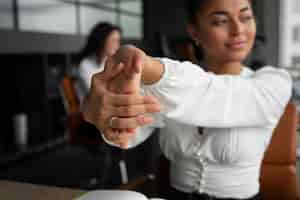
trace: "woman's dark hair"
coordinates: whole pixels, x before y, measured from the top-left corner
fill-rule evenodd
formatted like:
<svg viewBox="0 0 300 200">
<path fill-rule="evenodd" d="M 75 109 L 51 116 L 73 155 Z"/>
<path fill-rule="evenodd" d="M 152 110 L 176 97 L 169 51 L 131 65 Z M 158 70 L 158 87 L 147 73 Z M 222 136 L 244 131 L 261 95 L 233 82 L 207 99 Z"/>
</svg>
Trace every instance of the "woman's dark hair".
<svg viewBox="0 0 300 200">
<path fill-rule="evenodd" d="M 188 19 L 189 22 L 191 23 L 195 22 L 195 19 L 198 12 L 201 11 L 206 4 L 208 0 L 188 0 L 184 1 L 186 2 L 186 11 Z"/>
<path fill-rule="evenodd" d="M 104 22 L 100 22 L 93 27 L 89 35 L 88 35 L 86 44 L 80 51 L 77 55 L 75 59 L 76 64 L 77 63 L 80 63 L 82 59 L 83 59 L 98 52 L 103 50 L 107 37 L 114 31 L 122 32 L 120 28 L 120 27 L 113 25 L 109 23 Z"/>
<path fill-rule="evenodd" d="M 206 4 L 208 0 L 186 0 L 186 6 L 185 4 L 186 10 L 188 23 L 196 24 L 196 16 L 199 11 L 201 11 Z M 197 45 L 194 40 L 191 39 L 195 50 L 195 56 L 199 62 L 203 60 L 204 56 L 204 52 L 203 52 L 202 48 Z"/>
<path fill-rule="evenodd" d="M 188 19 L 188 21 L 192 23 L 195 22 L 195 18 L 198 12 L 202 10 L 210 0 L 187 0 L 185 1 L 186 3 L 186 11 Z M 247 0 L 251 3 L 253 1 L 249 0 Z"/>
</svg>

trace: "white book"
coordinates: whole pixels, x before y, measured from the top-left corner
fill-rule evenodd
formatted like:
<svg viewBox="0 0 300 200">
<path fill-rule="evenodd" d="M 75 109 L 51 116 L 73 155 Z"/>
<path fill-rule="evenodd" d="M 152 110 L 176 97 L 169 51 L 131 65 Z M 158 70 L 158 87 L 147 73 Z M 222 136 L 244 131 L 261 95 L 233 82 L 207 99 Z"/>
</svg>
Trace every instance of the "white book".
<svg viewBox="0 0 300 200">
<path fill-rule="evenodd" d="M 163 200 L 165 199 L 153 198 L 149 199 L 144 195 L 141 193 L 136 192 L 132 191 L 120 190 L 94 190 L 96 191 L 91 191 L 86 193 L 75 199 L 73 200 Z"/>
</svg>

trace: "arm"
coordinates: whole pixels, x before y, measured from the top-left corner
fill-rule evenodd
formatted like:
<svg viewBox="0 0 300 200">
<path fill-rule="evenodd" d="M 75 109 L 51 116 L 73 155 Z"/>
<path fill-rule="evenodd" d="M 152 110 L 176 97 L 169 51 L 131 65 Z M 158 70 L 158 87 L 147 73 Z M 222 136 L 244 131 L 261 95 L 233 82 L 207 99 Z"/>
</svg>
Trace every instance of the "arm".
<svg viewBox="0 0 300 200">
<path fill-rule="evenodd" d="M 227 75 L 221 76 L 205 72 L 197 66 L 187 62 L 178 62 L 167 59 L 162 59 L 159 61 L 148 56 L 140 50 L 134 47 L 122 47 L 113 59 L 114 63 L 124 62 L 126 66 L 116 70 L 115 67 L 107 64 L 103 73 L 96 74 L 93 79 L 91 90 L 85 99 L 84 112 L 83 112 L 85 120 L 95 125 L 105 136 L 109 136 L 113 134 L 113 129 L 134 129 L 143 125 L 152 123 L 145 114 L 158 111 L 157 101 L 148 96 L 142 97 L 131 90 L 135 91 L 139 90 L 141 81 L 149 86 L 144 86 L 147 92 L 158 98 L 163 108 L 162 114 L 168 117 L 184 123 L 201 126 L 210 127 L 237 127 L 250 126 L 261 127 L 274 126 L 283 111 L 285 106 L 291 95 L 291 79 L 287 72 L 269 67 L 258 72 L 253 76 L 249 78 L 236 77 Z M 119 116 L 111 125 L 109 122 L 112 116 Z M 109 137 L 110 141 L 115 141 L 119 144 L 125 141 L 115 140 Z M 110 90 L 117 93 L 112 93 L 107 90 L 107 85 L 110 85 Z M 121 93 L 125 91 L 126 95 Z"/>
<path fill-rule="evenodd" d="M 157 83 L 144 87 L 148 93 L 157 97 L 162 104 L 163 109 L 163 113 L 166 117 L 171 118 L 184 123 L 200 126 L 211 127 L 235 127 L 258 126 L 266 127 L 275 125 L 279 119 L 291 95 L 291 79 L 287 72 L 283 70 L 267 67 L 257 72 L 251 77 L 248 78 L 236 76 L 222 75 L 215 75 L 211 73 L 207 73 L 197 66 L 189 62 L 179 62 L 168 59 L 161 59 L 159 64 L 153 59 L 151 67 L 145 64 L 145 68 L 144 72 L 155 74 L 153 71 L 161 71 L 160 67 L 164 67 L 164 73 L 161 78 L 157 80 L 158 76 L 141 76 L 148 78 L 142 79 L 145 83 L 153 81 Z"/>
</svg>

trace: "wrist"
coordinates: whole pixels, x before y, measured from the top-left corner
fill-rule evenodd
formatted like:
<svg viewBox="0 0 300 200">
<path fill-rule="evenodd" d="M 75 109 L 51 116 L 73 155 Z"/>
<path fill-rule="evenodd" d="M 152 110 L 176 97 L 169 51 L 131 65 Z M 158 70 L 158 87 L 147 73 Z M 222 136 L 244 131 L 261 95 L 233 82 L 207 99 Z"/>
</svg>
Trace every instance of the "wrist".
<svg viewBox="0 0 300 200">
<path fill-rule="evenodd" d="M 153 84 L 157 82 L 161 79 L 164 72 L 164 65 L 158 60 L 150 56 L 146 55 L 145 54 L 144 64 L 142 68 L 142 75 L 141 79 L 143 84 L 148 85 L 149 85 Z"/>
</svg>

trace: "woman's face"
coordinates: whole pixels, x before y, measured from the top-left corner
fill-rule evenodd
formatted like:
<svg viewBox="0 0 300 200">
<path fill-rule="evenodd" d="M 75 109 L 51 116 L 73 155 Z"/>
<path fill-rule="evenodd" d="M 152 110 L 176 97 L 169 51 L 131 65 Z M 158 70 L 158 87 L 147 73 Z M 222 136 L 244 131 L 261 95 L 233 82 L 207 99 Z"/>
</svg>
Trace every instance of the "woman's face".
<svg viewBox="0 0 300 200">
<path fill-rule="evenodd" d="M 256 34 L 256 24 L 251 5 L 249 0 L 207 0 L 207 5 L 205 5 L 204 9 L 198 11 L 195 22 L 194 24 L 190 24 L 188 30 L 194 39 L 198 41 L 204 51 L 205 59 L 221 62 L 242 62 L 247 57 L 253 46 Z"/>
<path fill-rule="evenodd" d="M 115 30 L 111 32 L 109 36 L 108 36 L 106 40 L 104 49 L 104 53 L 106 56 L 110 56 L 114 55 L 119 48 L 120 47 L 120 43 L 121 35 L 119 31 Z"/>
</svg>

